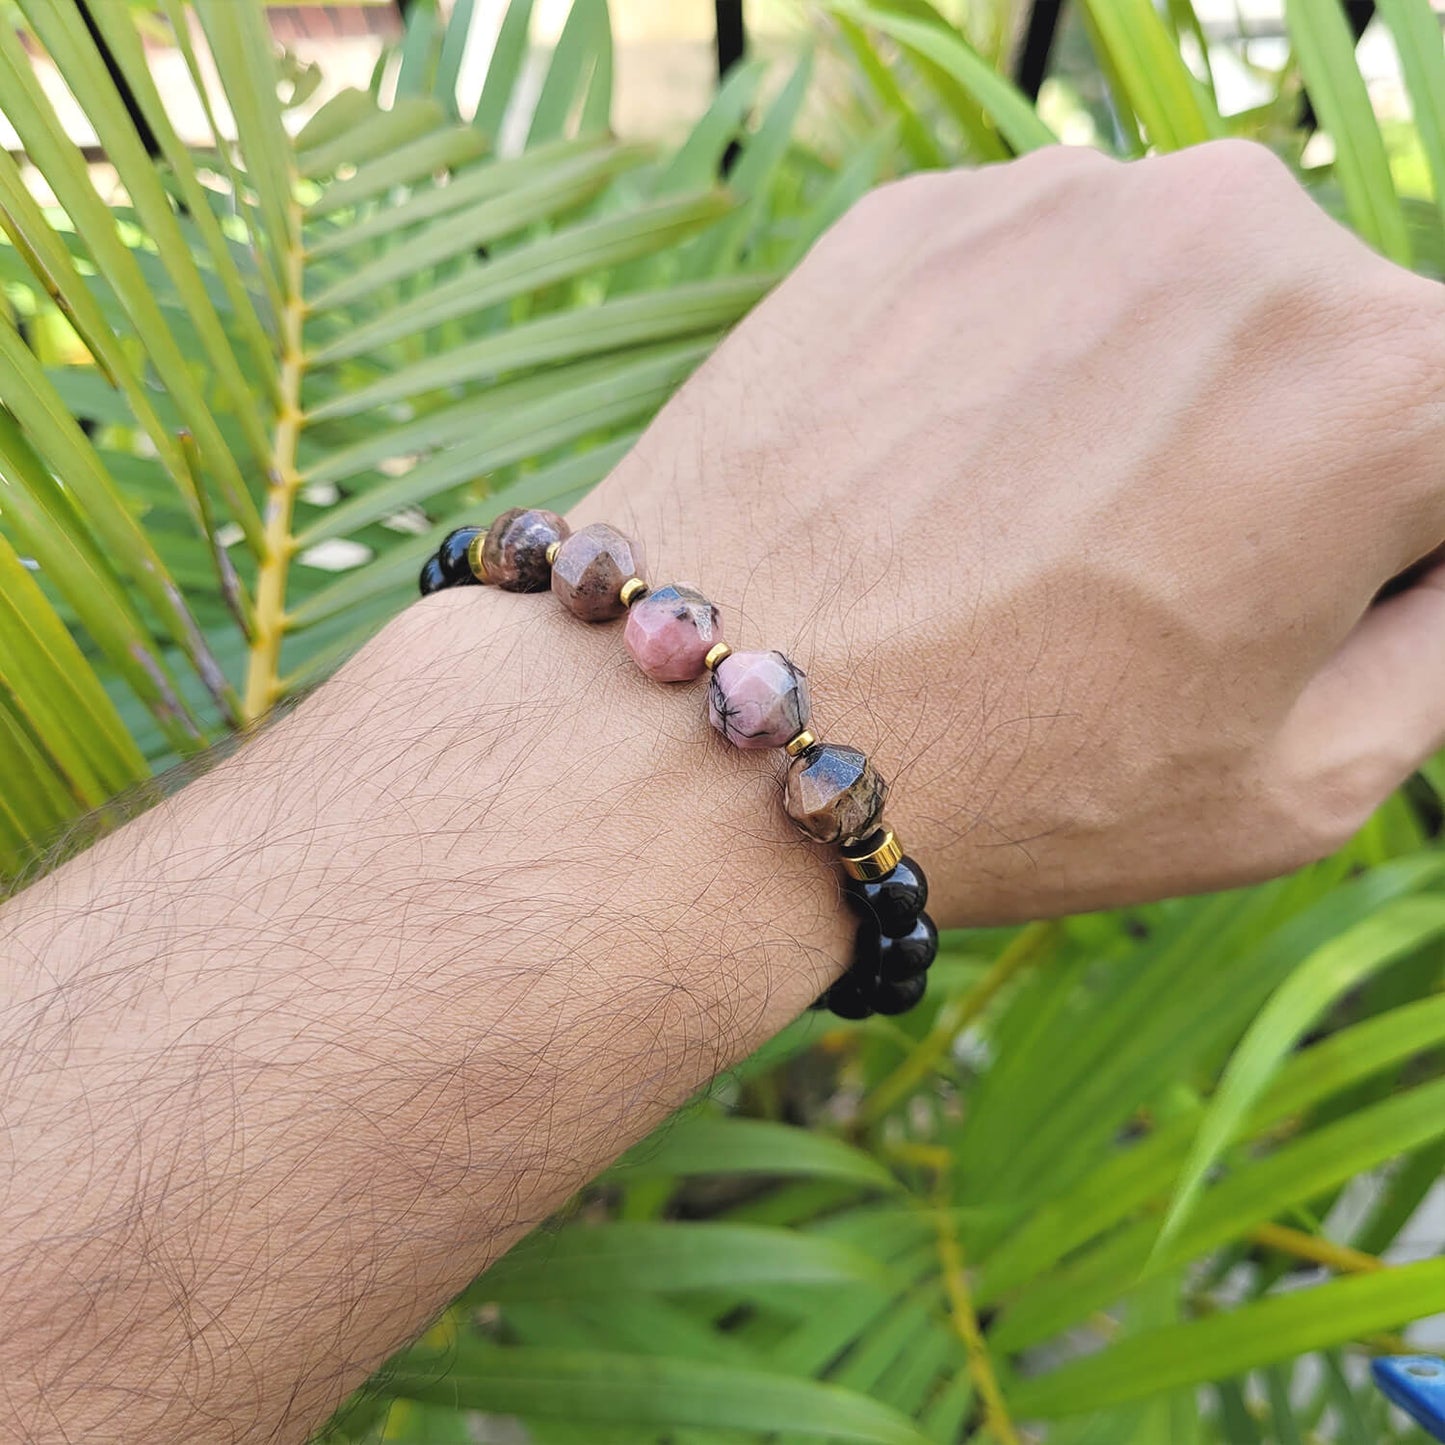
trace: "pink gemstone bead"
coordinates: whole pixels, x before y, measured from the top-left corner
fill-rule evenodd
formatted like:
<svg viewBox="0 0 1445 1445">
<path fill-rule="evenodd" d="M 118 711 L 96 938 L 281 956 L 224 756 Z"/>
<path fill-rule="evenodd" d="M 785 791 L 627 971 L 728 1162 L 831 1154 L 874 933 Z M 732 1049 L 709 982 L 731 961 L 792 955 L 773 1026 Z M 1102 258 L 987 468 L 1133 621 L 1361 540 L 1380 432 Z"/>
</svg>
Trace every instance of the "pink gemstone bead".
<svg viewBox="0 0 1445 1445">
<path fill-rule="evenodd" d="M 704 674 L 706 653 L 722 638 L 719 610 L 697 591 L 684 585 L 669 584 L 636 601 L 630 609 L 624 635 L 625 644 L 640 669 L 652 679 L 665 682 L 690 681 Z"/>
<path fill-rule="evenodd" d="M 714 670 L 709 690 L 709 717 L 713 726 L 730 742 L 742 749 L 782 747 L 808 723 L 810 706 L 805 674 L 780 652 L 732 652 Z"/>
<path fill-rule="evenodd" d="M 574 614 L 586 621 L 600 621 L 621 616 L 627 609 L 620 599 L 619 590 L 625 581 L 642 573 L 644 565 L 641 547 L 607 523 L 591 523 L 562 540 L 552 563 L 551 586 L 554 593 Z"/>
</svg>

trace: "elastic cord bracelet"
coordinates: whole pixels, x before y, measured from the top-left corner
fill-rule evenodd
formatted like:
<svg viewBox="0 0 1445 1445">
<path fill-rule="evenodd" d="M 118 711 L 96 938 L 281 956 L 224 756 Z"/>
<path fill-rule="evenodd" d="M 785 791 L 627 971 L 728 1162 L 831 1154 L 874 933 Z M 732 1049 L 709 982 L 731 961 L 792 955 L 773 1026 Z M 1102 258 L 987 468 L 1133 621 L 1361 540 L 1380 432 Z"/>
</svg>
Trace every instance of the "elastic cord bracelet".
<svg viewBox="0 0 1445 1445">
<path fill-rule="evenodd" d="M 594 523 L 572 532 L 560 515 L 541 509 L 511 509 L 498 516 L 487 529 L 470 525 L 451 532 L 419 574 L 422 596 L 453 586 L 488 584 L 519 593 L 550 590 L 578 617 L 593 623 L 626 616 L 625 645 L 642 672 L 661 682 L 687 682 L 709 673 L 709 722 L 731 745 L 743 749 L 781 748 L 788 755 L 784 803 L 789 817 L 811 839 L 838 846 L 846 899 L 859 918 L 851 966 L 813 1005 L 848 1019 L 905 1012 L 922 998 L 939 939 L 926 909 L 927 878 L 882 819 L 888 785 L 861 750 L 820 741 L 811 730 L 807 676 L 779 651 L 736 652 L 721 639 L 720 610 L 692 587 L 673 583 L 653 590 L 644 579 L 641 547 L 608 524 Z"/>
</svg>

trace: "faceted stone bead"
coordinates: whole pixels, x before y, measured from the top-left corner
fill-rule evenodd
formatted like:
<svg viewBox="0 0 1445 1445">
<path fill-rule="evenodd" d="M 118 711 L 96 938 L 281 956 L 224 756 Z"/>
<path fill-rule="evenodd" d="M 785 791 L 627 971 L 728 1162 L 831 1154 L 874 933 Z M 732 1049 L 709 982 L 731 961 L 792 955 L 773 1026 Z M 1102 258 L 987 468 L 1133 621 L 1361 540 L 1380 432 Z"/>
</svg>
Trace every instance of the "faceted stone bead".
<svg viewBox="0 0 1445 1445">
<path fill-rule="evenodd" d="M 925 974 L 920 973 L 903 979 L 881 981 L 871 998 L 872 1008 L 880 1015 L 891 1016 L 905 1013 L 921 1001 L 926 991 L 927 981 Z"/>
<path fill-rule="evenodd" d="M 621 616 L 627 609 L 618 596 L 621 586 L 629 577 L 641 575 L 644 566 L 641 548 L 610 525 L 603 523 L 592 523 L 562 540 L 551 567 L 551 586 L 554 593 L 576 615 L 586 621 L 600 621 Z"/>
<path fill-rule="evenodd" d="M 720 611 L 697 591 L 684 585 L 670 584 L 649 593 L 631 606 L 624 634 L 625 645 L 641 670 L 653 679 L 667 682 L 690 681 L 704 674 L 706 653 L 721 639 Z"/>
<path fill-rule="evenodd" d="M 879 987 L 876 973 L 861 972 L 855 964 L 823 994 L 821 1004 L 841 1018 L 855 1020 L 866 1018 L 874 1011 L 873 999 Z"/>
<path fill-rule="evenodd" d="M 805 726 L 811 713 L 805 674 L 780 652 L 732 652 L 714 670 L 709 689 L 709 717 L 713 726 L 732 744 L 743 749 L 782 747 Z"/>
<path fill-rule="evenodd" d="M 419 589 L 422 596 L 427 596 L 446 588 L 449 584 L 438 557 L 434 555 L 427 560 L 421 570 L 419 578 Z"/>
<path fill-rule="evenodd" d="M 482 529 L 475 526 L 466 526 L 453 531 L 444 538 L 437 555 L 441 570 L 449 584 L 468 583 L 476 581 L 468 560 L 468 549 L 473 539 Z"/>
<path fill-rule="evenodd" d="M 875 918 L 883 934 L 892 938 L 911 932 L 928 902 L 928 886 L 926 876 L 916 861 L 906 856 L 882 879 L 867 881 L 849 879 L 845 888 L 845 896 L 852 907 L 861 915 Z"/>
<path fill-rule="evenodd" d="M 850 747 L 822 743 L 808 748 L 790 762 L 786 780 L 786 810 L 795 823 L 808 835 L 824 843 L 850 843 L 876 827 L 887 795 L 887 784 L 862 752 Z"/>
<path fill-rule="evenodd" d="M 506 590 L 518 592 L 536 592 L 548 589 L 552 568 L 545 557 L 549 544 L 567 539 L 570 529 L 564 519 L 549 510 L 513 508 L 499 515 L 491 524 L 482 550 L 487 582 Z"/>
</svg>

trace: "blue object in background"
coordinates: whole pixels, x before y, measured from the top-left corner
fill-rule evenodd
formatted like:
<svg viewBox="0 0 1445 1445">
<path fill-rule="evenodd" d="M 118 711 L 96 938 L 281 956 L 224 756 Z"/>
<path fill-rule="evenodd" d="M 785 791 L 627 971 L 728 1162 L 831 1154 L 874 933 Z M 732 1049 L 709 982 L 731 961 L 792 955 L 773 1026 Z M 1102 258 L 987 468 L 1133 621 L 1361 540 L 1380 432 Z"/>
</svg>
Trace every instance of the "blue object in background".
<svg viewBox="0 0 1445 1445">
<path fill-rule="evenodd" d="M 1445 1441 L 1445 1362 L 1435 1356 L 1376 1357 L 1371 1367 L 1376 1385 L 1390 1400 L 1439 1441 Z"/>
</svg>

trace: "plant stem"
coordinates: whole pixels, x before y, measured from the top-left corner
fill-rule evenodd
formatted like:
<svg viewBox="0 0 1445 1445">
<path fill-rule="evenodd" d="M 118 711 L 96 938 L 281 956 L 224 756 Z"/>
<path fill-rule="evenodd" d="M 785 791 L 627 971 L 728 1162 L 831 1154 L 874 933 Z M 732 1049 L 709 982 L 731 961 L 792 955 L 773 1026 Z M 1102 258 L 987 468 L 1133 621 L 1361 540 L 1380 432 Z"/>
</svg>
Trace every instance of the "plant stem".
<svg viewBox="0 0 1445 1445">
<path fill-rule="evenodd" d="M 1251 1228 L 1249 1235 L 1254 1242 L 1300 1259 L 1322 1265 L 1344 1274 L 1374 1272 L 1389 1268 L 1379 1257 L 1287 1226 L 1266 1223 Z"/>
<path fill-rule="evenodd" d="M 985 1430 L 1001 1445 L 1022 1445 L 1009 1415 L 971 1299 L 962 1250 L 947 1201 L 941 1199 L 934 1213 L 939 1259 L 952 1327 L 964 1345 L 968 1371 L 982 1404 Z"/>
<path fill-rule="evenodd" d="M 981 979 L 967 992 L 951 1000 L 941 1008 L 932 1029 L 895 1070 L 871 1094 L 862 1108 L 863 1123 L 874 1123 L 920 1086 L 950 1049 L 957 1035 L 978 1017 L 1009 980 L 1041 959 L 1057 937 L 1061 927 L 1057 921 L 1027 925 L 1004 948 Z"/>
<path fill-rule="evenodd" d="M 250 726 L 267 714 L 278 696 L 280 652 L 284 631 L 287 576 L 294 547 L 291 522 L 301 474 L 297 471 L 297 445 L 302 423 L 300 400 L 305 361 L 302 340 L 304 313 L 300 206 L 292 193 L 288 206 L 288 251 L 285 258 L 283 299 L 280 315 L 281 362 L 279 403 L 264 512 L 263 552 L 258 569 L 253 631 L 243 705 L 243 721 Z"/>
</svg>

